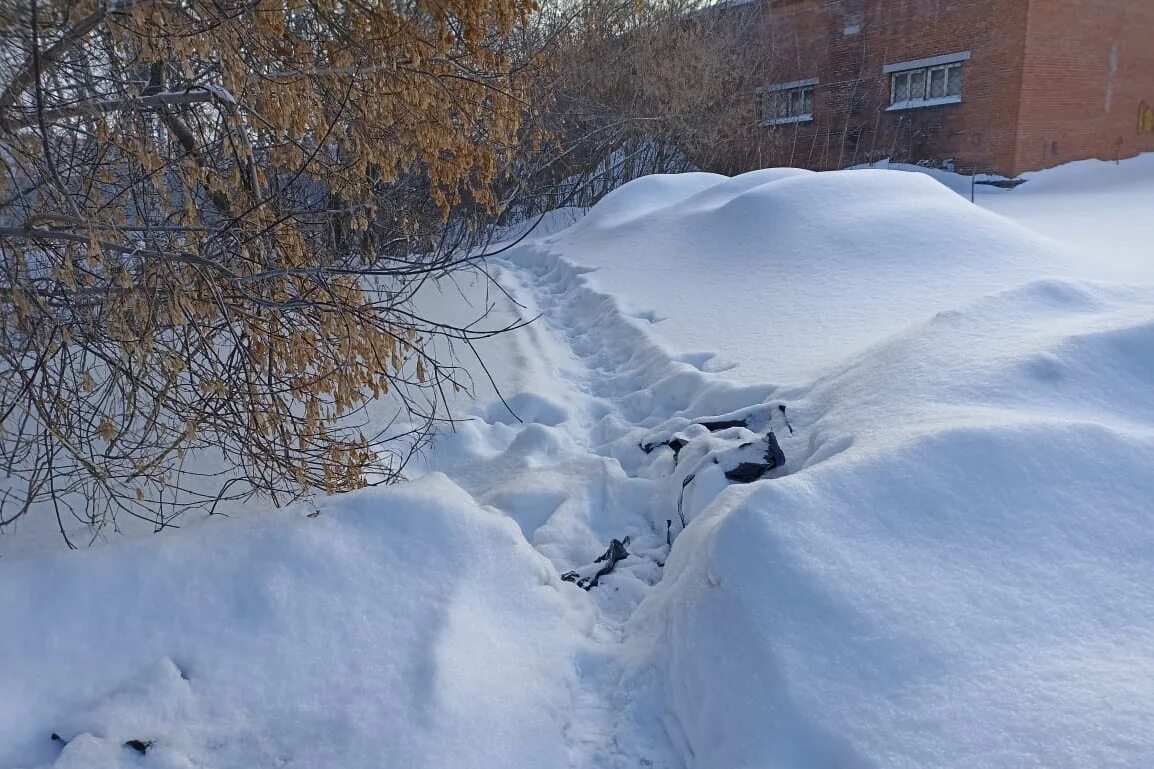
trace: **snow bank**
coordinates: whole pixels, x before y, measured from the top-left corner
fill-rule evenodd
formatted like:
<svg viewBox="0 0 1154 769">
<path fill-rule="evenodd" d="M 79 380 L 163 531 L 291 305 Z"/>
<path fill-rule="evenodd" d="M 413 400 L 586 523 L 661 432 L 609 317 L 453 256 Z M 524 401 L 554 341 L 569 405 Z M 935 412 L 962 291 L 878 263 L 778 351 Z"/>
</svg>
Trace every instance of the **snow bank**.
<svg viewBox="0 0 1154 769">
<path fill-rule="evenodd" d="M 678 539 L 655 596 L 641 607 L 630 628 L 658 669 L 672 727 L 694 767 L 830 766 L 873 767 L 1147 767 L 1154 759 L 1154 602 L 1149 591 L 1154 576 L 1154 292 L 1045 281 L 1002 292 L 922 324 L 856 358 L 814 385 L 788 394 L 801 440 L 790 445 L 804 468 L 782 479 L 725 490 Z"/>
<path fill-rule="evenodd" d="M 1024 174 L 1025 184 L 1011 191 L 984 186 L 975 187 L 975 199 L 979 205 L 1049 237 L 1066 255 L 1065 268 L 1070 276 L 1091 279 L 1154 283 L 1154 221 L 1148 213 L 1154 209 L 1154 152 L 1117 163 L 1095 160 L 1078 161 L 1043 171 Z M 895 164 L 884 167 L 930 175 L 968 200 L 971 194 L 971 178 L 943 171 Z"/>
<path fill-rule="evenodd" d="M 215 767 L 502 767 L 563 766 L 567 759 L 561 734 L 573 679 L 571 616 L 554 569 L 528 545 L 511 519 L 483 509 L 448 479 L 435 475 L 406 486 L 333 498 L 314 520 L 278 514 L 72 554 L 0 564 L 0 765 Z M 124 741 L 154 741 L 144 761 Z M 48 739 L 54 731 L 70 743 L 64 748 Z"/>
<path fill-rule="evenodd" d="M 968 203 L 927 177 L 890 171 L 803 172 L 791 169 L 768 169 L 729 179 L 706 174 L 646 177 L 614 191 L 571 228 L 523 247 L 511 258 L 524 260 L 532 250 L 597 270 L 589 284 L 616 296 L 625 312 L 652 326 L 654 334 L 679 352 L 707 351 L 718 354 L 710 370 L 740 364 L 729 376 L 748 382 L 801 381 L 921 317 L 1053 270 L 1059 249 L 1043 238 Z"/>
<path fill-rule="evenodd" d="M 1154 208 L 1154 152 L 1117 164 L 1092 160 L 1079 162 L 1046 171 L 1026 175 L 1028 182 L 1012 194 L 980 199 L 983 206 L 1054 238 L 1071 256 L 1071 274 L 1086 278 L 1132 282 L 1154 283 L 1154 219 L 1149 215 Z"/>
</svg>

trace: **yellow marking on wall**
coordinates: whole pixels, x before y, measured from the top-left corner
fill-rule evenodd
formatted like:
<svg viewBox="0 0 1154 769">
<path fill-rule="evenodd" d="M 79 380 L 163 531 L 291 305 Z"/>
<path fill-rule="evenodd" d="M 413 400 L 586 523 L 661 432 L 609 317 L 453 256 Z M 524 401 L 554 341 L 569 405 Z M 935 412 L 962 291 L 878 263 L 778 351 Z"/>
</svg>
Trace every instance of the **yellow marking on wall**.
<svg viewBox="0 0 1154 769">
<path fill-rule="evenodd" d="M 1146 102 L 1142 101 L 1139 106 L 1138 115 L 1138 132 L 1140 135 L 1145 134 L 1154 134 L 1154 108 Z"/>
</svg>

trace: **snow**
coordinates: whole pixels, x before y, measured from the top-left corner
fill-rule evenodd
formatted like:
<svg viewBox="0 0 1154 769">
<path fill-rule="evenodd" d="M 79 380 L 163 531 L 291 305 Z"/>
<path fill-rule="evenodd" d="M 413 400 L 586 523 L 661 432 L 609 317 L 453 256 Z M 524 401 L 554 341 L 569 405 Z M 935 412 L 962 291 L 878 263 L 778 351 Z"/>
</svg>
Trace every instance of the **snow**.
<svg viewBox="0 0 1154 769">
<path fill-rule="evenodd" d="M 1040 174 L 1014 192 L 983 189 L 971 206 L 968 179 L 884 169 L 817 174 L 778 168 L 730 178 L 706 174 L 647 177 L 615 191 L 583 217 L 573 209 L 508 228 L 485 281 L 431 286 L 425 300 L 468 318 L 489 307 L 494 323 L 539 318 L 521 332 L 482 343 L 497 388 L 479 382 L 480 403 L 454 405 L 467 420 L 441 437 L 413 482 L 324 500 L 320 507 L 268 512 L 76 553 L 0 560 L 0 766 L 214 766 L 740 769 L 744 767 L 1144 768 L 1154 764 L 1154 537 L 1154 267 L 1144 249 L 1154 188 L 1149 157 L 1117 165 L 1087 164 Z M 629 556 L 589 592 L 559 578 L 570 569 L 585 573 L 613 539 L 629 538 Z M 766 461 L 776 441 L 786 458 L 751 484 L 730 483 L 726 472 Z M 154 741 L 145 758 L 122 744 L 131 739 Z"/>
<path fill-rule="evenodd" d="M 1095 160 L 1080 161 L 1044 171 L 1024 174 L 1025 184 L 1011 191 L 980 185 L 974 189 L 976 203 L 1049 237 L 1065 254 L 1071 274 L 1085 278 L 1127 282 L 1154 282 L 1154 221 L 1148 214 L 1154 207 L 1154 152 L 1118 163 Z M 968 199 L 972 193 L 969 177 L 917 167 L 884 164 L 884 167 L 930 175 Z"/>
<path fill-rule="evenodd" d="M 635 617 L 637 635 L 659 638 L 649 654 L 669 682 L 667 700 L 700 767 L 808 766 L 969 767 L 1141 767 L 1154 760 L 1154 604 L 1147 588 L 1154 576 L 1154 535 L 1149 506 L 1154 483 L 1154 291 L 1130 292 L 1041 280 L 932 319 L 865 353 L 803 393 L 791 394 L 796 427 L 809 441 L 783 441 L 800 470 L 773 482 L 728 489 L 697 517 L 676 545 L 656 594 Z"/>
<path fill-rule="evenodd" d="M 641 180 L 618 191 L 573 228 L 516 250 L 509 258 L 562 300 L 559 334 L 589 356 L 600 393 L 616 397 L 627 424 L 593 431 L 626 471 L 657 482 L 663 501 L 650 517 L 688 516 L 657 585 L 632 611 L 622 629 L 622 682 L 613 696 L 636 734 L 662 733 L 679 766 L 1144 767 L 1154 761 L 1154 603 L 1147 588 L 1154 576 L 1154 472 L 1154 286 L 1114 284 L 1121 277 L 1154 280 L 1149 255 L 1139 248 L 1154 182 L 1141 158 L 1106 180 L 1113 168 L 1097 163 L 1037 176 L 1025 187 L 982 197 L 990 209 L 1018 199 L 1022 225 L 976 208 L 923 175 L 900 178 L 890 171 L 819 174 L 772 170 L 727 180 L 701 175 Z M 766 482 L 734 487 L 721 479 L 721 466 L 771 426 L 790 460 Z M 694 420 L 743 416 L 751 428 L 710 434 Z M 1103 204 L 1124 224 L 1104 238 L 1088 239 Z M 673 436 L 690 440 L 677 456 L 665 448 L 649 459 L 636 449 Z M 776 402 L 788 404 L 794 433 L 775 417 Z M 719 365 L 704 350 L 718 350 L 735 368 L 715 375 Z M 1065 220 L 1048 238 L 1040 230 L 1054 215 Z M 1067 202 L 1063 214 L 1052 214 L 1055 196 Z"/>
<path fill-rule="evenodd" d="M 795 382 L 807 379 L 912 320 L 1043 273 L 1058 257 L 1051 244 L 1038 235 L 973 206 L 925 176 L 888 171 L 803 172 L 771 168 L 727 179 L 701 174 L 643 178 L 612 193 L 585 218 L 567 230 L 517 251 L 517 258 L 563 258 L 597 271 L 589 278 L 593 287 L 617 295 L 624 312 L 653 323 L 655 334 L 679 352 L 710 352 L 717 356 L 705 365 L 712 371 L 741 363 L 729 376 L 748 382 Z"/>
<path fill-rule="evenodd" d="M 527 544 L 509 518 L 482 509 L 446 477 L 435 475 L 402 487 L 362 492 L 329 500 L 314 519 L 287 513 L 231 522 L 147 540 L 124 541 L 88 552 L 0 564 L 4 586 L 0 604 L 0 766 L 141 766 L 127 740 L 155 741 L 145 764 L 166 767 L 252 767 L 256 766 L 407 767 L 564 765 L 562 728 L 569 687 L 573 613 L 556 572 Z M 63 750 L 48 739 L 53 731 L 69 742 Z"/>
</svg>

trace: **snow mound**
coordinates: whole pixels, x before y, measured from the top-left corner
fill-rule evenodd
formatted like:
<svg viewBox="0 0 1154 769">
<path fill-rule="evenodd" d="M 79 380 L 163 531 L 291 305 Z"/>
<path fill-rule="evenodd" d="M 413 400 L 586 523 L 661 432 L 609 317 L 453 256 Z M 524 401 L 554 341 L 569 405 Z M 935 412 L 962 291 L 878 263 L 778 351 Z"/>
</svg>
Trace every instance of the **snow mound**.
<svg viewBox="0 0 1154 769">
<path fill-rule="evenodd" d="M 614 228 L 627 225 L 665 208 L 672 203 L 685 199 L 725 181 L 727 177 L 711 173 L 693 172 L 681 174 L 654 174 L 641 177 L 613 190 L 605 196 L 579 221 L 566 231 L 571 235 L 590 229 Z"/>
<path fill-rule="evenodd" d="M 1078 161 L 1042 171 L 1023 174 L 1025 184 L 1011 191 L 989 186 L 973 185 L 970 177 L 924 167 L 883 164 L 887 168 L 930 175 L 969 200 L 972 194 L 979 205 L 1054 239 L 1065 250 L 1064 273 L 1077 278 L 1148 283 L 1154 282 L 1154 259 L 1149 258 L 1154 240 L 1154 221 L 1148 214 L 1154 207 L 1154 152 L 1117 163 L 1097 160 Z"/>
<path fill-rule="evenodd" d="M 802 381 L 918 319 L 1060 268 L 1059 249 L 1050 241 L 969 203 L 927 176 L 885 170 L 812 173 L 788 169 L 768 169 L 730 178 L 702 174 L 643 178 L 617 189 L 570 229 L 516 248 L 515 262 L 533 250 L 596 270 L 590 286 L 616 296 L 626 315 L 663 319 L 649 330 L 677 351 L 708 350 L 740 365 L 729 375 L 745 382 Z"/>
<path fill-rule="evenodd" d="M 786 393 L 801 440 L 786 444 L 804 468 L 769 482 L 726 488 L 703 507 L 676 543 L 657 591 L 634 616 L 629 632 L 646 643 L 658 677 L 639 666 L 638 686 L 656 679 L 690 767 L 823 766 L 980 769 L 1010 766 L 1143 768 L 1154 762 L 1154 605 L 1149 589 L 1154 573 L 1154 291 L 1046 280 L 1003 291 L 932 319 L 861 354 L 811 386 Z"/>
<path fill-rule="evenodd" d="M 483 509 L 445 477 L 433 475 L 413 484 L 334 498 L 312 519 L 281 515 L 203 527 L 174 536 L 121 543 L 81 553 L 0 564 L 0 766 L 169 767 L 479 767 L 563 766 L 567 759 L 563 731 L 572 683 L 572 617 L 555 570 L 530 547 L 510 518 Z M 145 760 L 125 742 L 151 742 Z M 55 731 L 68 745 L 48 739 Z"/>
</svg>

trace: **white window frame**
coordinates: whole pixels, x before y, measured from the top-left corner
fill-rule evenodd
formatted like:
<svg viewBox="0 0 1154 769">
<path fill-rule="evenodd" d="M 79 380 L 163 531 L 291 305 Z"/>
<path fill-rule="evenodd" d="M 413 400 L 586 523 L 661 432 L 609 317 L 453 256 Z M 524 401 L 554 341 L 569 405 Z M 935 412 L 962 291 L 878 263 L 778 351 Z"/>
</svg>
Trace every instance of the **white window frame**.
<svg viewBox="0 0 1154 769">
<path fill-rule="evenodd" d="M 964 63 L 971 58 L 969 51 L 886 65 L 882 71 L 890 75 L 891 101 L 887 111 L 897 111 L 961 103 L 963 101 L 965 70 Z M 921 94 L 910 93 L 906 99 L 897 100 L 899 81 L 904 79 L 912 87 L 912 80 L 917 74 L 921 75 Z M 944 85 L 943 95 L 935 97 L 931 95 L 931 83 L 936 72 L 941 72 Z M 961 81 L 958 92 L 953 94 L 948 93 L 951 72 L 956 70 L 961 73 L 960 77 Z"/>
<path fill-rule="evenodd" d="M 809 122 L 813 120 L 812 108 L 813 90 L 820 83 L 817 77 L 802 80 L 780 83 L 765 86 L 755 89 L 759 99 L 760 121 L 761 126 L 768 126 Z M 807 100 L 805 95 L 808 93 L 809 111 L 793 113 L 793 94 L 801 92 L 803 106 Z M 778 109 L 771 115 L 766 108 L 767 103 L 772 103 L 777 99 L 785 99 L 788 105 L 783 116 Z"/>
</svg>

